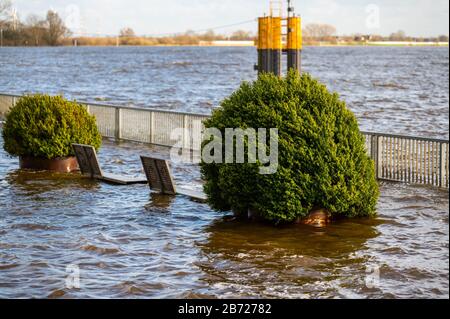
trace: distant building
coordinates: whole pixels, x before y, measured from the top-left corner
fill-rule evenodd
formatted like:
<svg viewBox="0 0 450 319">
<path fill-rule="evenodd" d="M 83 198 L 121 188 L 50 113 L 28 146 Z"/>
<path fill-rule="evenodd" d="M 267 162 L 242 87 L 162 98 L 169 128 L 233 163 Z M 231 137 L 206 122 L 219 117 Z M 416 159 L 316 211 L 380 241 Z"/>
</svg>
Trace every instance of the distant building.
<svg viewBox="0 0 450 319">
<path fill-rule="evenodd" d="M 357 35 L 354 37 L 354 41 L 359 42 L 364 42 L 371 41 L 372 39 L 372 35 Z"/>
</svg>

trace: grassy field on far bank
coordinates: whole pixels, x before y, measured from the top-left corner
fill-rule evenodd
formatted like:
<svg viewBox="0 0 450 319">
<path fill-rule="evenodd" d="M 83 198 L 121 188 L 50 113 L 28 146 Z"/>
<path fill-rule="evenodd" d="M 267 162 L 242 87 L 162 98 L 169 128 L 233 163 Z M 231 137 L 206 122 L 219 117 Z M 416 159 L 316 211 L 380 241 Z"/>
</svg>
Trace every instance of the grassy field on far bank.
<svg viewBox="0 0 450 319">
<path fill-rule="evenodd" d="M 126 41 L 114 38 L 79 38 L 75 39 L 66 40 L 61 44 L 64 46 L 132 46 L 189 46 L 224 47 L 251 47 L 257 45 L 249 43 L 251 41 L 230 41 L 206 41 L 196 42 L 182 41 L 178 42 L 174 41 L 170 41 L 166 43 L 155 42 L 154 39 L 141 38 L 137 38 Z M 448 47 L 450 43 L 446 42 L 392 42 L 388 41 L 384 42 L 340 42 L 336 43 L 330 42 L 313 42 L 307 41 L 303 43 L 306 46 L 316 47 L 318 46 L 329 47 L 364 46 L 380 46 L 413 47 Z"/>
</svg>

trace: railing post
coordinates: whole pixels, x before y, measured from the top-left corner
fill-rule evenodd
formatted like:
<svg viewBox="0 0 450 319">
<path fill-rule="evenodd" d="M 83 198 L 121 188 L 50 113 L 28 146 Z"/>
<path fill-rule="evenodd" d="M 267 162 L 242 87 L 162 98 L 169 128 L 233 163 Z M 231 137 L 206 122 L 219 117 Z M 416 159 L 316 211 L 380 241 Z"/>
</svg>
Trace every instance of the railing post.
<svg viewBox="0 0 450 319">
<path fill-rule="evenodd" d="M 370 149 L 368 150 L 370 155 L 371 159 L 375 161 L 374 152 L 374 138 L 375 136 L 371 134 L 369 137 L 369 145 Z"/>
<path fill-rule="evenodd" d="M 446 185 L 445 176 L 445 165 L 446 165 L 444 149 L 444 143 L 441 142 L 440 145 L 439 150 L 440 148 L 439 165 L 439 187 L 444 187 L 445 183 Z M 445 150 L 448 151 L 448 150 L 449 149 Z"/>
<path fill-rule="evenodd" d="M 153 144 L 155 143 L 155 127 L 154 114 L 155 114 L 152 110 L 150 113 L 150 143 Z"/>
<path fill-rule="evenodd" d="M 377 134 L 376 141 L 377 145 L 376 150 L 377 148 L 376 157 L 376 175 L 377 179 L 379 179 L 383 177 L 382 175 L 383 167 L 382 159 L 383 149 L 383 137 L 378 135 Z"/>
<path fill-rule="evenodd" d="M 202 121 L 197 119 L 195 120 L 193 120 L 192 137 L 192 141 L 193 145 L 192 149 L 195 151 L 201 151 L 202 137 Z"/>
<path fill-rule="evenodd" d="M 120 107 L 116 107 L 115 110 L 115 138 L 118 140 L 120 140 L 122 135 L 121 128 L 122 130 L 122 111 Z"/>
<path fill-rule="evenodd" d="M 372 134 L 370 136 L 370 156 L 371 158 L 375 163 L 376 159 L 376 151 L 375 146 L 376 148 L 375 141 L 376 136 Z"/>
<path fill-rule="evenodd" d="M 188 129 L 188 124 L 189 124 L 188 120 L 188 116 L 186 114 L 184 115 L 183 116 L 183 148 L 185 149 L 189 149 L 190 147 L 189 134 L 190 136 Z"/>
</svg>

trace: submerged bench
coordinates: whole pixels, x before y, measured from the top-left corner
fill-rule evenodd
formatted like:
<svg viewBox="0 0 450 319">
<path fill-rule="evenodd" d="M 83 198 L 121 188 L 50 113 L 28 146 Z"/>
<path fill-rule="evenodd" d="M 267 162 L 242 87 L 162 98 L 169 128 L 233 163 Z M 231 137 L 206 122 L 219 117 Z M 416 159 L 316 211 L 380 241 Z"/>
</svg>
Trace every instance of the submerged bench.
<svg viewBox="0 0 450 319">
<path fill-rule="evenodd" d="M 141 156 L 141 159 L 148 182 L 151 189 L 158 192 L 162 194 L 170 195 L 174 195 L 178 194 L 181 195 L 186 196 L 192 199 L 203 203 L 207 201 L 207 196 L 202 192 L 192 190 L 181 187 L 177 187 L 174 182 L 172 176 L 169 165 L 169 161 L 163 158 L 153 157 Z"/>
<path fill-rule="evenodd" d="M 89 176 L 90 178 L 100 180 L 111 184 L 122 185 L 142 184 L 146 184 L 147 180 L 145 177 L 137 178 L 107 173 L 103 172 L 100 166 L 94 146 L 77 144 L 72 144 L 79 166 L 81 173 L 86 176 Z"/>
</svg>

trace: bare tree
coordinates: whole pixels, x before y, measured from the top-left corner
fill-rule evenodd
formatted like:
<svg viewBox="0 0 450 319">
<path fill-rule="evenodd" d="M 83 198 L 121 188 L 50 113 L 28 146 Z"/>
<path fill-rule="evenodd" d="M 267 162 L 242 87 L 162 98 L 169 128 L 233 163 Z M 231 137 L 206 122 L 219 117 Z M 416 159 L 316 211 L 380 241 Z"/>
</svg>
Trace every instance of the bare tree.
<svg viewBox="0 0 450 319">
<path fill-rule="evenodd" d="M 0 0 L 0 14 L 5 14 L 11 9 L 12 5 L 11 1 L 9 0 Z"/>
<path fill-rule="evenodd" d="M 407 39 L 405 32 L 401 30 L 400 30 L 396 32 L 391 34 L 389 38 L 392 41 L 403 41 Z"/>
<path fill-rule="evenodd" d="M 449 42 L 449 36 L 447 35 L 441 35 L 438 37 L 438 41 L 441 42 Z"/>
<path fill-rule="evenodd" d="M 318 24 L 312 23 L 314 24 L 307 24 L 303 31 L 306 38 L 309 38 L 317 40 L 326 40 L 336 35 L 336 29 L 334 26 L 326 24 Z"/>
<path fill-rule="evenodd" d="M 47 14 L 46 23 L 47 30 L 46 39 L 49 45 L 54 46 L 58 45 L 61 39 L 69 35 L 70 33 L 62 20 L 56 12 L 50 10 Z"/>
<path fill-rule="evenodd" d="M 120 37 L 134 37 L 136 36 L 134 30 L 131 28 L 127 27 L 120 30 Z"/>
<path fill-rule="evenodd" d="M 213 30 L 209 30 L 200 37 L 205 41 L 212 41 L 216 40 L 216 36 Z"/>
<path fill-rule="evenodd" d="M 230 38 L 232 40 L 239 41 L 248 40 L 252 40 L 253 38 L 253 36 L 251 32 L 242 30 L 238 30 L 238 31 L 233 32 Z"/>
<path fill-rule="evenodd" d="M 27 17 L 26 23 L 27 29 L 26 29 L 29 37 L 34 45 L 37 46 L 41 45 L 46 32 L 46 21 L 42 20 L 39 16 L 32 14 Z"/>
<path fill-rule="evenodd" d="M 8 19 L 9 17 L 8 15 L 12 7 L 12 4 L 10 0 L 0 0 L 0 26 L 4 24 Z"/>
</svg>

